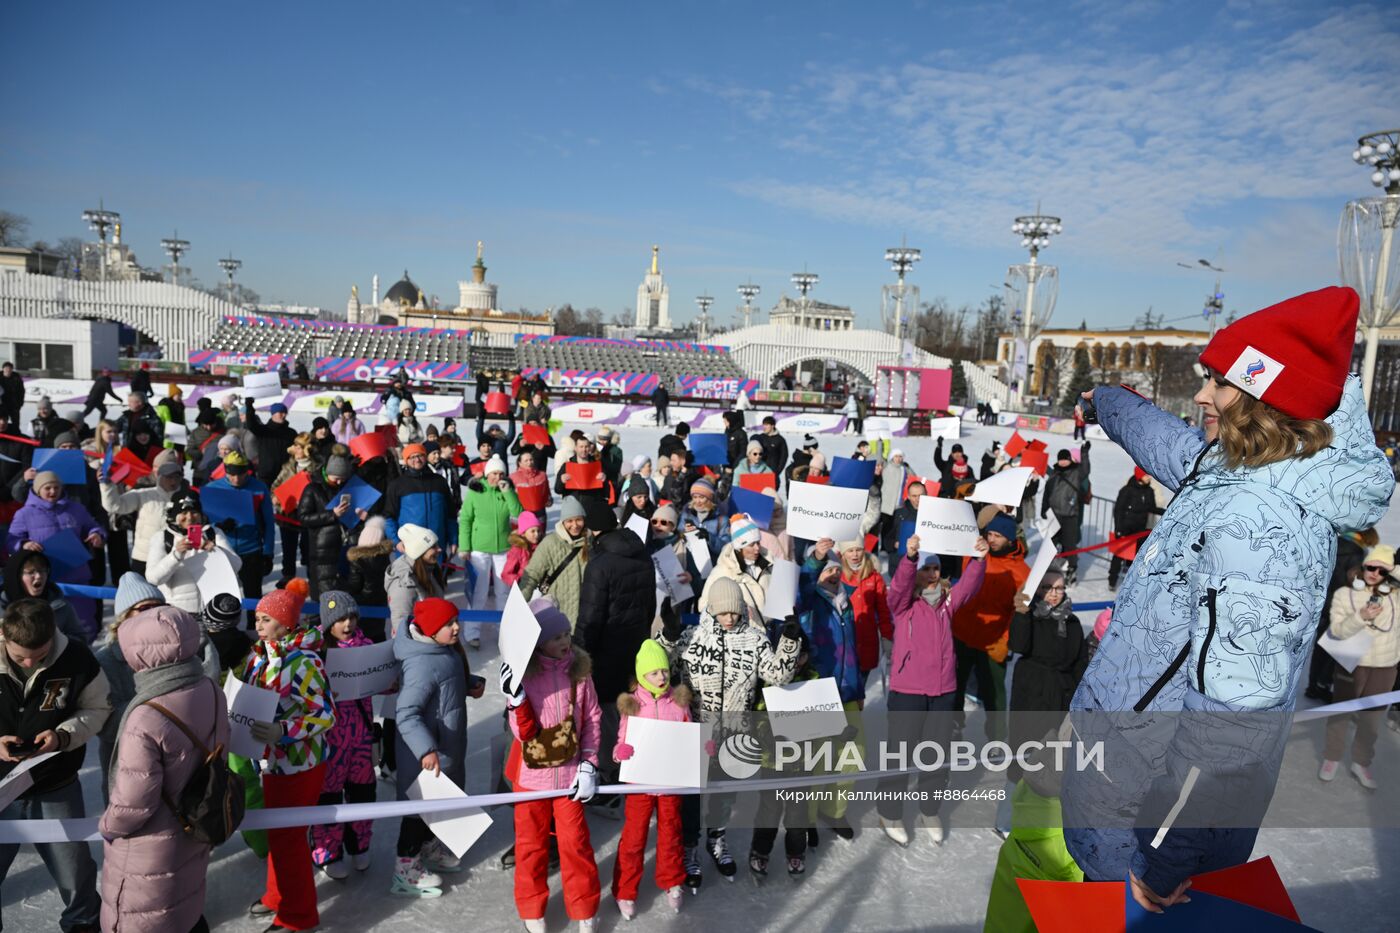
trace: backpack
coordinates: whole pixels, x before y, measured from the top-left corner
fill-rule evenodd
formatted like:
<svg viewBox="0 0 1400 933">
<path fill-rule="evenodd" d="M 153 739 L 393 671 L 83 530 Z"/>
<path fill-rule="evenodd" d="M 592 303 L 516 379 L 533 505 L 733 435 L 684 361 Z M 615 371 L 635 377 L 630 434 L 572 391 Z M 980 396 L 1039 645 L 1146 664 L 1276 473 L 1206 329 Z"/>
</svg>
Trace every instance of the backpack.
<svg viewBox="0 0 1400 933">
<path fill-rule="evenodd" d="M 210 750 L 198 739 L 181 719 L 156 702 L 148 700 L 145 705 L 150 706 L 179 728 L 204 757 L 175 801 L 162 792 L 162 798 L 175 815 L 187 836 L 197 842 L 216 846 L 227 840 L 237 829 L 245 814 L 244 781 L 230 770 L 227 753 L 221 744 Z"/>
</svg>

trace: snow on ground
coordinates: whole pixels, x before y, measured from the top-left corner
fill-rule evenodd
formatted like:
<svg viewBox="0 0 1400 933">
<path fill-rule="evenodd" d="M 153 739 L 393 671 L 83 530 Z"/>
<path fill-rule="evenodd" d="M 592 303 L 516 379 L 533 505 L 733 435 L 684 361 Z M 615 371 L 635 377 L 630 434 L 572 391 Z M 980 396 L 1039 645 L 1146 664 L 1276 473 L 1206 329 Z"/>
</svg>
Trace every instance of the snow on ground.
<svg viewBox="0 0 1400 933">
<path fill-rule="evenodd" d="M 980 931 L 1000 840 L 992 833 L 990 808 L 969 803 L 944 807 L 954 824 L 943 847 L 917 838 L 908 850 L 897 849 L 879 832 L 868 804 L 852 805 L 857 838 L 846 844 L 824 830 L 802 881 L 790 881 L 776 857 L 768 880 L 760 887 L 747 876 L 748 829 L 731 830 L 730 846 L 740 866 L 736 883 L 722 882 L 706 857 L 704 887 L 673 916 L 650 880 L 650 856 L 635 921 L 622 922 L 608 893 L 620 823 L 594 814 L 590 820 L 604 894 L 600 910 L 601 930 L 764 930 L 788 933 L 823 931 Z M 318 880 L 323 929 L 387 932 L 520 929 L 512 896 L 512 875 L 497 862 L 513 838 L 508 810 L 495 812 L 496 824 L 465 857 L 466 873 L 449 878 L 446 894 L 437 900 L 411 900 L 388 895 L 397 822 L 376 824 L 371 869 L 346 881 Z M 1400 829 L 1264 829 L 1253 854 L 1273 857 L 1304 922 L 1320 929 L 1362 933 L 1397 930 L 1393 912 L 1383 908 L 1400 879 Z M 220 848 L 210 866 L 207 917 L 216 929 L 253 929 L 266 925 L 246 917 L 246 906 L 263 892 L 263 865 L 237 840 Z M 8 930 L 51 930 L 62 905 L 47 873 L 33 849 L 22 849 L 5 881 L 3 903 Z M 468 793 L 489 793 L 489 739 L 500 731 L 503 699 L 493 690 L 470 704 Z M 1380 807 L 1400 780 L 1400 735 L 1383 729 L 1375 769 L 1384 789 L 1369 799 L 1344 773 L 1328 791 L 1364 806 Z M 1095 494 L 1111 499 L 1132 471 L 1131 461 L 1116 444 L 1100 439 L 1090 450 Z M 1079 603 L 1107 599 L 1107 559 L 1085 558 L 1072 597 Z M 993 439 L 1005 441 L 1011 429 L 966 426 L 962 442 L 974 464 Z M 915 471 L 932 474 L 933 441 L 925 438 L 896 439 Z M 654 453 L 661 430 L 628 428 L 622 437 L 625 454 Z M 82 774 L 89 814 L 100 812 L 95 750 Z M 498 660 L 490 625 L 481 651 L 472 655 L 474 671 L 490 675 Z M 567 927 L 557 872 L 547 918 L 551 930 Z M 850 454 L 856 439 L 822 434 L 820 444 L 827 456 Z M 1392 508 L 1380 525 L 1384 541 L 1400 544 L 1400 509 Z M 1043 437 L 1053 450 L 1070 445 L 1066 436 L 1022 431 L 1026 437 Z M 878 715 L 885 701 L 876 677 L 867 708 Z M 1306 781 L 1315 760 L 1293 762 L 1299 780 Z M 380 783 L 380 799 L 392 799 L 392 786 Z M 790 447 L 800 447 L 800 436 L 787 436 Z M 1085 530 L 1085 544 L 1103 539 Z M 964 774 L 953 786 L 964 786 L 974 779 Z M 997 786 L 984 776 L 982 786 Z"/>
</svg>

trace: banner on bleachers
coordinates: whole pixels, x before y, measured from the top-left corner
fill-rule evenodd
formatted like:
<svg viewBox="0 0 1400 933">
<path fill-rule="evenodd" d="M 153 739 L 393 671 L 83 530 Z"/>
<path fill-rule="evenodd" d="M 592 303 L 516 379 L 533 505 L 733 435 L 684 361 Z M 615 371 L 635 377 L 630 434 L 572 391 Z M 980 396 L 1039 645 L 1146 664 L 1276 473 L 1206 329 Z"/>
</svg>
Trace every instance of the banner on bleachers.
<svg viewBox="0 0 1400 933">
<path fill-rule="evenodd" d="M 388 378 L 403 370 L 414 380 L 467 381 L 473 377 L 469 364 L 465 362 L 436 362 L 336 357 L 319 357 L 316 362 L 315 374 L 317 378 L 329 381 L 365 381 Z"/>
<path fill-rule="evenodd" d="M 684 396 L 719 399 L 735 399 L 741 390 L 752 397 L 759 387 L 758 380 L 688 375 L 680 375 L 675 378 L 675 388 L 678 394 Z"/>
<path fill-rule="evenodd" d="M 219 369 L 230 367 L 249 367 L 262 370 L 275 369 L 284 362 L 290 367 L 296 364 L 295 356 L 282 354 L 242 353 L 231 351 L 199 350 L 189 352 L 189 367 L 207 370 L 214 372 Z"/>
<path fill-rule="evenodd" d="M 536 367 L 526 367 L 521 370 L 523 376 L 528 378 L 537 375 L 541 376 L 549 386 L 559 388 L 573 388 L 602 389 L 610 392 L 630 394 L 648 394 L 655 390 L 659 380 L 657 374 L 614 371 L 559 369 Z"/>
</svg>

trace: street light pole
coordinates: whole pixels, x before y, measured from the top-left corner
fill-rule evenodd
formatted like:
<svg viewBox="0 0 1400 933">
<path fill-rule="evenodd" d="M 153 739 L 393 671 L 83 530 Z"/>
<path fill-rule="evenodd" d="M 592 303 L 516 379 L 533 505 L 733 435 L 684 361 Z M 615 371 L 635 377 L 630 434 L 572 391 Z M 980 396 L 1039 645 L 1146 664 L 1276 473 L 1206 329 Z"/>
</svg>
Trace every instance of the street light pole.
<svg viewBox="0 0 1400 933">
<path fill-rule="evenodd" d="M 1040 321 L 1035 321 L 1035 288 L 1044 268 L 1038 264 L 1038 252 L 1049 245 L 1049 236 L 1062 233 L 1062 223 L 1059 217 L 1037 214 L 1016 217 L 1011 232 L 1022 236 L 1021 246 L 1029 250 L 1029 262 L 1025 269 L 1027 284 L 1025 301 L 1021 316 L 1022 338 L 1025 346 L 1026 364 L 1022 379 L 1028 384 L 1031 365 L 1031 341 L 1036 332 L 1046 324 L 1053 308 L 1049 308 Z M 1022 384 L 1022 395 L 1030 386 Z"/>
<path fill-rule="evenodd" d="M 237 304 L 234 298 L 234 274 L 242 265 L 243 261 L 233 258 L 230 252 L 229 257 L 218 260 L 218 264 L 226 274 L 227 278 L 227 286 L 229 293 L 229 300 L 231 304 Z"/>
<path fill-rule="evenodd" d="M 1390 266 L 1395 245 L 1394 234 L 1400 215 L 1400 128 L 1369 134 L 1360 138 L 1352 157 L 1356 163 L 1373 168 L 1370 181 L 1385 192 L 1383 197 L 1360 199 L 1348 203 L 1344 209 L 1337 241 L 1342 281 L 1356 290 L 1361 299 L 1359 323 L 1366 331 L 1362 370 L 1363 390 L 1368 406 L 1372 397 L 1380 334 L 1400 309 L 1400 291 L 1390 281 Z"/>
<path fill-rule="evenodd" d="M 792 282 L 800 293 L 800 302 L 799 325 L 803 327 L 807 326 L 808 308 L 808 295 L 811 289 L 820 281 L 817 274 L 806 271 L 804 266 L 804 271 L 800 273 L 794 273 L 791 277 Z"/>
<path fill-rule="evenodd" d="M 162 239 L 161 246 L 172 259 L 172 283 L 178 285 L 179 265 L 180 257 L 189 250 L 189 241 L 180 239 L 177 230 L 172 238 Z"/>
<path fill-rule="evenodd" d="M 886 249 L 884 259 L 891 264 L 893 269 L 897 274 L 897 284 L 895 292 L 895 307 L 894 336 L 897 342 L 902 341 L 905 305 L 905 275 L 921 257 L 921 249 L 902 246 Z"/>
<path fill-rule="evenodd" d="M 743 313 L 744 317 L 744 325 L 747 329 L 751 325 L 752 301 L 761 291 L 760 287 L 751 283 L 749 283 L 738 286 L 738 292 L 744 303 Z"/>
<path fill-rule="evenodd" d="M 707 294 L 702 294 L 701 296 L 697 296 L 695 300 L 700 309 L 700 323 L 699 327 L 698 340 L 702 342 L 707 338 L 708 330 L 708 313 L 709 309 L 713 303 L 714 299 Z"/>
<path fill-rule="evenodd" d="M 107 265 L 106 238 L 108 229 L 117 225 L 120 221 L 120 213 L 106 210 L 101 198 L 98 209 L 90 209 L 83 212 L 82 219 L 89 224 L 90 228 L 98 233 L 100 244 L 100 278 L 105 282 Z"/>
</svg>

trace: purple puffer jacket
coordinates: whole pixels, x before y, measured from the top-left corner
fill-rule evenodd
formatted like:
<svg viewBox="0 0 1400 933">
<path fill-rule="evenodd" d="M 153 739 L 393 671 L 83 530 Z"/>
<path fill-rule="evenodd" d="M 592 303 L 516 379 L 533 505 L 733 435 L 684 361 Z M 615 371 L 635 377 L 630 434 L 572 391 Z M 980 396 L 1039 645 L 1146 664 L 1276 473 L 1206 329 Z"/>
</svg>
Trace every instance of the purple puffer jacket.
<svg viewBox="0 0 1400 933">
<path fill-rule="evenodd" d="M 108 933 L 162 933 L 192 929 L 203 913 L 210 847 L 187 838 L 161 794 L 176 799 L 203 758 L 180 729 L 153 708 L 142 705 L 129 712 L 115 755 L 109 804 L 98 825 L 105 841 L 101 886 L 101 927 Z M 200 628 L 192 616 L 176 607 L 158 606 L 126 620 L 117 630 L 118 643 L 128 665 L 137 672 L 195 657 L 200 648 Z M 210 749 L 229 740 L 225 696 L 208 677 L 196 684 L 161 696 L 155 701 L 180 719 Z"/>
<path fill-rule="evenodd" d="M 951 621 L 958 609 L 977 594 L 984 579 L 986 559 L 968 561 L 960 579 L 937 607 L 929 605 L 915 589 L 918 562 L 901 555 L 890 586 L 889 604 L 894 620 L 894 634 L 891 655 L 890 689 L 904 694 L 934 696 L 952 693 L 956 690 L 955 663 Z"/>
<path fill-rule="evenodd" d="M 41 544 L 63 530 L 72 530 L 79 539 L 84 539 L 95 531 L 105 536 L 105 531 L 92 517 L 85 507 L 76 501 L 64 497 L 52 502 L 43 499 L 31 491 L 25 505 L 15 514 L 10 526 L 7 540 L 8 552 L 14 555 L 28 540 Z M 54 574 L 54 580 L 71 583 L 85 583 L 92 577 L 88 563 Z"/>
</svg>

